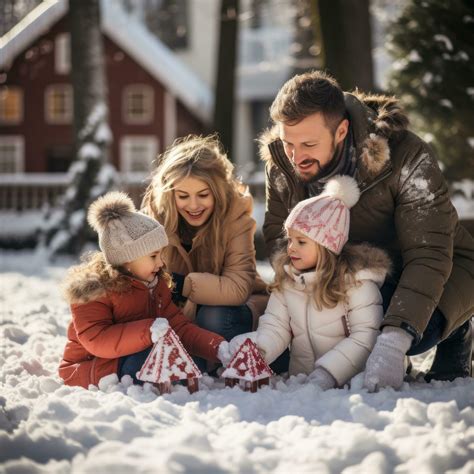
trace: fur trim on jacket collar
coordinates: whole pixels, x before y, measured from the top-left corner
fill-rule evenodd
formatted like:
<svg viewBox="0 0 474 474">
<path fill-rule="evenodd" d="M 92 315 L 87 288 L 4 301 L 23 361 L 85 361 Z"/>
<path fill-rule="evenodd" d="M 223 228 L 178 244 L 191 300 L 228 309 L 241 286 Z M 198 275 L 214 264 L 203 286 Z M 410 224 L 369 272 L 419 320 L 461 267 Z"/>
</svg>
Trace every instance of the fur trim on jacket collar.
<svg viewBox="0 0 474 474">
<path fill-rule="evenodd" d="M 70 268 L 63 284 L 63 293 L 66 300 L 69 304 L 83 304 L 104 296 L 109 291 L 126 291 L 132 286 L 133 280 L 116 269 L 106 262 L 102 252 L 97 252 L 87 256 L 84 262 Z"/>
<path fill-rule="evenodd" d="M 368 279 L 372 279 L 378 283 L 382 284 L 386 277 L 391 271 L 391 261 L 388 255 L 384 250 L 366 243 L 360 244 L 347 244 L 346 247 L 349 257 L 349 264 L 356 274 L 356 278 L 360 280 Z M 370 272 L 370 275 L 369 275 L 365 272 Z"/>
<path fill-rule="evenodd" d="M 408 128 L 408 119 L 396 98 L 380 95 L 367 95 L 357 92 L 351 93 L 345 93 L 345 100 L 350 119 L 360 163 L 364 170 L 364 175 L 368 177 L 375 177 L 390 163 L 390 151 L 388 140 Z M 272 142 L 279 140 L 278 127 L 276 125 L 261 134 L 258 140 L 260 157 L 268 165 L 275 165 L 274 160 L 268 146 Z"/>
</svg>

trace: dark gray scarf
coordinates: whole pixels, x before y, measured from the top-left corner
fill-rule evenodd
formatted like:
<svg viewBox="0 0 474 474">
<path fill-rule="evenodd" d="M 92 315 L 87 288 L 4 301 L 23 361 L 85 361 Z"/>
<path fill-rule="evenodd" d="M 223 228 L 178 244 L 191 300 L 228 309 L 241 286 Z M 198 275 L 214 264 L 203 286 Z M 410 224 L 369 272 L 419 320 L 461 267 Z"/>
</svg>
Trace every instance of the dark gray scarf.
<svg viewBox="0 0 474 474">
<path fill-rule="evenodd" d="M 357 158 L 356 154 L 356 150 L 353 138 L 352 128 L 349 124 L 348 132 L 343 144 L 344 145 L 337 150 L 329 168 L 323 172 L 323 174 L 318 176 L 316 180 L 305 185 L 307 197 L 313 197 L 318 195 L 323 191 L 324 187 L 328 180 L 337 175 L 345 175 L 354 176 L 356 168 L 356 162 Z"/>
</svg>

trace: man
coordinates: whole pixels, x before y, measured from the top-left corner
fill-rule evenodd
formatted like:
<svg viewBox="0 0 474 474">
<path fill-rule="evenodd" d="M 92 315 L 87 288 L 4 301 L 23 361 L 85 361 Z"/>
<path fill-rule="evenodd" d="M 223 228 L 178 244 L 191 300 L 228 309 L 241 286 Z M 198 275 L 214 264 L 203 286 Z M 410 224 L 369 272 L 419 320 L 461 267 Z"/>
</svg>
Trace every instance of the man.
<svg viewBox="0 0 474 474">
<path fill-rule="evenodd" d="M 459 224 L 456 212 L 450 201 L 447 184 L 428 145 L 407 129 L 408 121 L 395 98 L 343 93 L 335 80 L 322 72 L 311 72 L 293 77 L 280 90 L 270 109 L 270 114 L 275 126 L 261 137 L 261 154 L 266 164 L 266 212 L 263 230 L 268 255 L 273 253 L 282 234 L 284 220 L 296 203 L 321 192 L 326 181 L 336 174 L 351 175 L 357 180 L 361 193 L 360 201 L 351 211 L 350 242 L 366 241 L 385 249 L 390 255 L 394 264 L 392 274 L 382 288 L 385 314 L 381 333 L 367 362 L 365 385 L 372 392 L 383 386 L 401 387 L 405 373 L 405 355 L 420 354 L 437 344 L 437 352 L 432 366 L 425 378 L 447 380 L 471 375 L 472 340 L 471 317 L 474 311 L 474 238 Z"/>
</svg>

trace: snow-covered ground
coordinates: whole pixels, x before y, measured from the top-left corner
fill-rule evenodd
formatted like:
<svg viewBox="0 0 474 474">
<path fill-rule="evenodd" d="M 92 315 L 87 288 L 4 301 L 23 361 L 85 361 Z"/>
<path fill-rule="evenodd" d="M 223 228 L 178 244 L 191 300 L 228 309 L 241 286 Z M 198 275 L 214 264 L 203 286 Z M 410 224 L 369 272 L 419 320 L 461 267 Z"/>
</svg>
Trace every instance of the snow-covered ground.
<svg viewBox="0 0 474 474">
<path fill-rule="evenodd" d="M 405 384 L 400 392 L 385 390 L 370 395 L 362 388 L 360 375 L 354 379 L 351 388 L 321 392 L 302 377 L 274 380 L 271 387 L 252 394 L 224 387 L 223 382 L 205 378 L 201 390 L 191 396 L 183 386 L 175 387 L 170 395 L 158 396 L 150 386 L 143 388 L 110 379 L 91 391 L 64 386 L 55 372 L 63 349 L 69 314 L 58 289 L 67 261 L 47 266 L 30 253 L 5 253 L 1 255 L 0 416 L 0 473 L 101 473 L 264 472 L 371 473 L 474 473 L 474 379 L 443 382 Z M 417 360 L 417 364 L 426 365 L 429 361 Z"/>
</svg>

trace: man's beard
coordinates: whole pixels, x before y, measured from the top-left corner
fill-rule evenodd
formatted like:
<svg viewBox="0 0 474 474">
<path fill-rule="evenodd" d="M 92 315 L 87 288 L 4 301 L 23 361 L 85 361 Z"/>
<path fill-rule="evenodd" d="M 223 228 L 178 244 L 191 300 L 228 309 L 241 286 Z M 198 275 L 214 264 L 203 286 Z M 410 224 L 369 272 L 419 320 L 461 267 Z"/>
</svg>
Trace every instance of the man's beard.
<svg viewBox="0 0 474 474">
<path fill-rule="evenodd" d="M 322 167 L 320 161 L 316 159 L 312 159 L 308 160 L 317 164 L 318 169 L 315 174 L 310 176 L 302 174 L 298 171 L 296 166 L 291 162 L 295 172 L 300 182 L 306 184 L 310 184 L 315 182 L 319 180 L 320 178 L 325 176 L 327 171 L 331 169 L 335 165 L 333 163 L 336 153 L 335 139 L 331 145 L 331 159 Z M 306 160 L 302 162 L 304 164 Z"/>
</svg>

